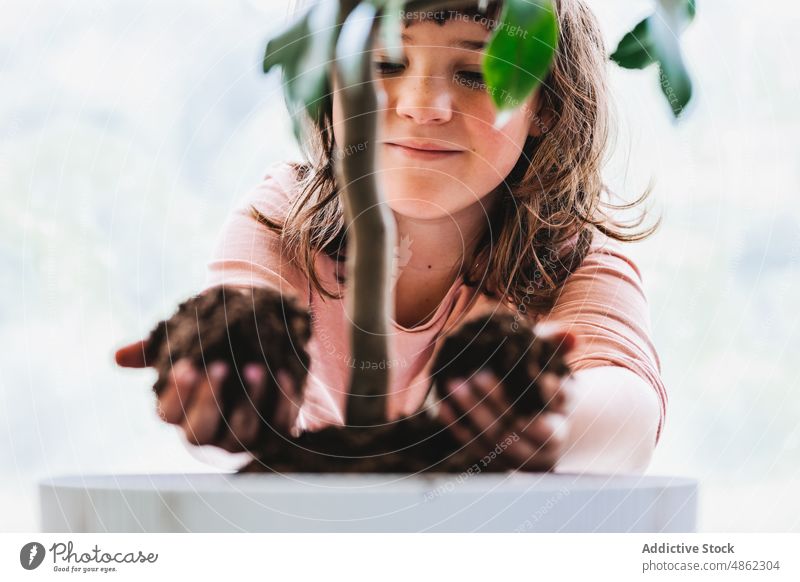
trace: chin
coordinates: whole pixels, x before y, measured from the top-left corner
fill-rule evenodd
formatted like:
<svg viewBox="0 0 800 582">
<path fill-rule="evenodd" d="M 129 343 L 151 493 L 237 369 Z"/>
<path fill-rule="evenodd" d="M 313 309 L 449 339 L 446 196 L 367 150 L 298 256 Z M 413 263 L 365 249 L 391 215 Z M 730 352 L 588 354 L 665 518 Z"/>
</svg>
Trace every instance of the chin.
<svg viewBox="0 0 800 582">
<path fill-rule="evenodd" d="M 403 216 L 424 220 L 436 219 L 449 216 L 453 213 L 453 209 L 449 209 L 443 203 L 417 198 L 394 198 L 389 197 L 388 204 L 392 211 Z"/>
<path fill-rule="evenodd" d="M 440 191 L 444 192 L 456 188 L 461 184 L 460 180 L 453 175 L 453 168 L 432 168 L 416 165 L 412 162 L 402 166 L 384 165 L 379 166 L 378 179 L 384 183 L 388 189 L 393 189 L 397 192 L 410 192 L 418 194 L 422 188 L 426 190 Z"/>
</svg>

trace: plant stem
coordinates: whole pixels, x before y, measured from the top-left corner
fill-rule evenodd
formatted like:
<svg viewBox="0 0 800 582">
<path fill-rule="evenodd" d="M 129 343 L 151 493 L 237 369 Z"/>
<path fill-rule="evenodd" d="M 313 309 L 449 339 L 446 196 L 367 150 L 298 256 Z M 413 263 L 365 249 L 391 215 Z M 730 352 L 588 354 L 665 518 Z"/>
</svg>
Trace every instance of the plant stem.
<svg viewBox="0 0 800 582">
<path fill-rule="evenodd" d="M 386 422 L 386 402 L 389 379 L 387 333 L 392 307 L 390 303 L 392 250 L 396 241 L 396 224 L 375 179 L 376 156 L 378 149 L 377 136 L 378 106 L 371 75 L 371 44 L 380 24 L 377 18 L 372 26 L 369 43 L 361 54 L 360 69 L 360 82 L 348 84 L 340 81 L 343 116 L 345 120 L 344 143 L 340 145 L 346 154 L 335 162 L 336 176 L 342 190 L 346 223 L 349 229 L 346 271 L 349 285 L 346 309 L 351 321 L 351 339 L 352 370 L 344 423 L 351 426 L 368 426 Z M 406 3 L 406 9 L 437 9 L 463 5 L 464 0 L 420 0 Z M 342 19 L 358 5 L 358 0 L 345 0 L 340 7 Z"/>
<path fill-rule="evenodd" d="M 386 398 L 389 376 L 387 349 L 387 332 L 390 315 L 389 295 L 393 244 L 396 238 L 396 228 L 393 217 L 378 186 L 374 171 L 378 145 L 377 140 L 378 102 L 371 80 L 371 53 L 365 50 L 360 57 L 361 82 L 348 85 L 340 81 L 343 116 L 345 120 L 344 143 L 340 144 L 346 155 L 337 158 L 335 165 L 338 183 L 342 189 L 346 224 L 348 229 L 346 269 L 348 285 L 346 309 L 351 321 L 351 337 L 352 371 L 345 420 L 348 426 L 382 425 L 386 420 Z M 377 20 L 372 27 L 370 42 L 377 30 Z"/>
</svg>

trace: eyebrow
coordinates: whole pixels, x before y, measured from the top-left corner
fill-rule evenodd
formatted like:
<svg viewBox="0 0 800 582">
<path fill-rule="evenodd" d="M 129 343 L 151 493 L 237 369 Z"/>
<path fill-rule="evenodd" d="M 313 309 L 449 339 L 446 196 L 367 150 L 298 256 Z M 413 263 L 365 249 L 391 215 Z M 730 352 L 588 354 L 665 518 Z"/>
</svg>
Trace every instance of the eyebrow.
<svg viewBox="0 0 800 582">
<path fill-rule="evenodd" d="M 475 50 L 483 50 L 486 46 L 486 42 L 482 40 L 458 39 L 448 44 L 449 47 L 458 48 L 470 49 Z M 404 33 L 401 35 L 401 39 L 405 41 L 410 41 L 411 37 Z"/>
</svg>

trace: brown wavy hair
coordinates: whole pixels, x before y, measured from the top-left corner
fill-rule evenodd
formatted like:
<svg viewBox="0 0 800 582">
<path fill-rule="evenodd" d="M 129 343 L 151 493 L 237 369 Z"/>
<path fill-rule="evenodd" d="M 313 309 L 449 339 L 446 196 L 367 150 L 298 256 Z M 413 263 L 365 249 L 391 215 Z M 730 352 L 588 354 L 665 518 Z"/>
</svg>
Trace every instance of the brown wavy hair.
<svg viewBox="0 0 800 582">
<path fill-rule="evenodd" d="M 540 87 L 539 111 L 533 120 L 542 132 L 537 136 L 528 136 L 517 164 L 498 187 L 502 192 L 489 226 L 462 274 L 464 283 L 491 297 L 522 306 L 524 301 L 531 314 L 550 310 L 565 281 L 583 262 L 596 230 L 616 240 L 628 242 L 645 239 L 656 231 L 662 219 L 647 229 L 630 233 L 644 222 L 646 210 L 628 224 L 614 219 L 605 209 L 629 210 L 644 202 L 651 192 L 649 188 L 637 199 L 627 204 L 613 204 L 602 196 L 609 193 L 600 176 L 609 140 L 609 108 L 606 79 L 607 54 L 595 17 L 583 0 L 554 0 L 560 33 L 552 69 Z M 303 149 L 308 163 L 294 165 L 298 191 L 284 220 L 267 217 L 252 208 L 254 217 L 279 234 L 289 257 L 308 277 L 313 287 L 325 297 L 342 298 L 324 287 L 315 268 L 315 257 L 320 251 L 343 265 L 346 248 L 344 213 L 334 175 L 335 147 L 332 123 L 332 102 L 330 80 L 319 119 L 303 118 Z M 441 25 L 456 14 L 480 18 L 489 30 L 495 28 L 503 2 L 491 1 L 486 12 L 479 12 L 475 1 L 435 13 L 421 13 Z M 342 269 L 337 268 L 337 280 L 343 284 Z M 407 18 L 403 25 L 409 27 L 414 21 Z"/>
</svg>

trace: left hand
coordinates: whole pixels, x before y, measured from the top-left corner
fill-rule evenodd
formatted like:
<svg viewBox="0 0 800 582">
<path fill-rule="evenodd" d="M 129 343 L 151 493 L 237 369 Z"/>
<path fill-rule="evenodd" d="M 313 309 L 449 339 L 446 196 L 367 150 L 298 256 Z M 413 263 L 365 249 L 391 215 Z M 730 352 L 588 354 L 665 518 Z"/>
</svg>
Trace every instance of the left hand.
<svg viewBox="0 0 800 582">
<path fill-rule="evenodd" d="M 562 454 L 568 431 L 567 401 L 572 381 L 571 376 L 560 378 L 551 372 L 543 373 L 538 381 L 547 409 L 531 417 L 525 417 L 514 411 L 512 404 L 508 399 L 499 378 L 492 371 L 482 370 L 470 378 L 451 380 L 445 388 L 447 396 L 439 401 L 439 417 L 459 442 L 473 451 L 476 459 L 481 459 L 479 466 L 484 469 L 491 463 L 501 463 L 503 468 L 530 471 L 551 471 Z"/>
</svg>

